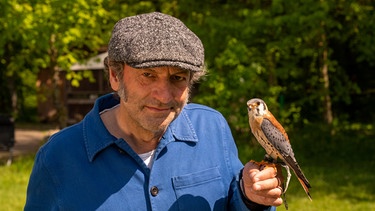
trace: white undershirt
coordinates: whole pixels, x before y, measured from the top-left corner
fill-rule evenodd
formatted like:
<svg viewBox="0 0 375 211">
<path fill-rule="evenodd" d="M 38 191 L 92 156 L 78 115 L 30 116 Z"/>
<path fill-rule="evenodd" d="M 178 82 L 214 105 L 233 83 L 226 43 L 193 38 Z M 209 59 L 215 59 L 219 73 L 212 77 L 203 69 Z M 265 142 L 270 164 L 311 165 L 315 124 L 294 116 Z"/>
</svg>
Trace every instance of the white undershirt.
<svg viewBox="0 0 375 211">
<path fill-rule="evenodd" d="M 139 156 L 144 162 L 148 168 L 152 168 L 151 167 L 153 163 L 153 159 L 155 150 L 152 150 L 152 151 L 140 154 L 138 154 Z"/>
</svg>

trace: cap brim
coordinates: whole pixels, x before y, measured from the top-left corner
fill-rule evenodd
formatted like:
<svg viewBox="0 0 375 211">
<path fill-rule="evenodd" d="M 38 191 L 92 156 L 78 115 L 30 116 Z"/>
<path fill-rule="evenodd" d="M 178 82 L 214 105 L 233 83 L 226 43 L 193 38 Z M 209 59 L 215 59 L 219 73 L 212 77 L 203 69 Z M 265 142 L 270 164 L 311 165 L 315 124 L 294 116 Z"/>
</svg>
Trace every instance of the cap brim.
<svg viewBox="0 0 375 211">
<path fill-rule="evenodd" d="M 170 66 L 177 67 L 182 69 L 187 70 L 194 72 L 199 72 L 203 71 L 203 67 L 202 66 L 198 66 L 193 64 L 189 64 L 184 62 L 174 61 L 146 61 L 148 62 L 137 63 L 139 64 L 131 63 L 127 63 L 127 65 L 131 66 L 131 67 L 140 69 L 143 68 L 148 68 L 166 66 Z"/>
</svg>

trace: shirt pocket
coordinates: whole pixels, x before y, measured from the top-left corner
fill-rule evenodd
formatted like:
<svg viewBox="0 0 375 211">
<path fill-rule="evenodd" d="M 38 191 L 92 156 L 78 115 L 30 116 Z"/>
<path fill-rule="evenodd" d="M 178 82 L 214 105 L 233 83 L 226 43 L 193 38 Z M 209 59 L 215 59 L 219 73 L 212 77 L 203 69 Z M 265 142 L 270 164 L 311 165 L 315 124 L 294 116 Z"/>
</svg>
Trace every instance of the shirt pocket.
<svg viewBox="0 0 375 211">
<path fill-rule="evenodd" d="M 226 203 L 226 192 L 223 183 L 221 175 L 218 167 L 211 168 L 195 172 L 188 174 L 177 176 L 172 178 L 174 188 L 177 199 L 176 204 L 179 210 L 211 210 L 215 209 L 219 207 L 224 208 Z"/>
</svg>

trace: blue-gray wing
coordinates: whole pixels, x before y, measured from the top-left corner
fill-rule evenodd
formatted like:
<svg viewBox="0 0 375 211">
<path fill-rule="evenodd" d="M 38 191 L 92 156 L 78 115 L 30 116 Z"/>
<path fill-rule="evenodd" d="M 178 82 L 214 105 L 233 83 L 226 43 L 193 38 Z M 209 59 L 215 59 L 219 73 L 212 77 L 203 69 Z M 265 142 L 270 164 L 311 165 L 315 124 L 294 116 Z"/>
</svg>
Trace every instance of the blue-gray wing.
<svg viewBox="0 0 375 211">
<path fill-rule="evenodd" d="M 284 158 L 289 156 L 293 158 L 294 158 L 294 155 L 293 151 L 289 142 L 284 136 L 281 131 L 276 128 L 272 123 L 271 121 L 265 118 L 264 118 L 261 124 L 261 128 L 264 134 L 272 145 L 274 146 Z"/>
<path fill-rule="evenodd" d="M 290 143 L 289 142 L 283 135 L 272 123 L 272 122 L 267 119 L 264 118 L 261 125 L 261 128 L 264 134 L 269 141 L 274 147 L 280 153 L 283 158 L 284 162 L 290 167 L 292 168 L 294 172 L 300 180 L 302 180 L 306 187 L 310 188 L 311 186 L 309 182 L 303 173 L 294 156 L 294 154 Z M 311 197 L 308 191 L 307 190 L 307 194 Z"/>
</svg>

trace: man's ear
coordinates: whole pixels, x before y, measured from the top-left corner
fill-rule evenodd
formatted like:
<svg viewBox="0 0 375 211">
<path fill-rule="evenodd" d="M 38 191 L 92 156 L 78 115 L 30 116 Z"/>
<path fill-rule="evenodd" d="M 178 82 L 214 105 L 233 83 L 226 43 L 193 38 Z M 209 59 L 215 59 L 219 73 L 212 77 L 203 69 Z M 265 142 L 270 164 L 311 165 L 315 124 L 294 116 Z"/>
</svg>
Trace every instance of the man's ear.
<svg viewBox="0 0 375 211">
<path fill-rule="evenodd" d="M 117 75 L 112 69 L 113 68 L 109 68 L 109 79 L 111 87 L 114 91 L 118 91 L 119 87 L 120 80 L 119 79 Z"/>
</svg>

